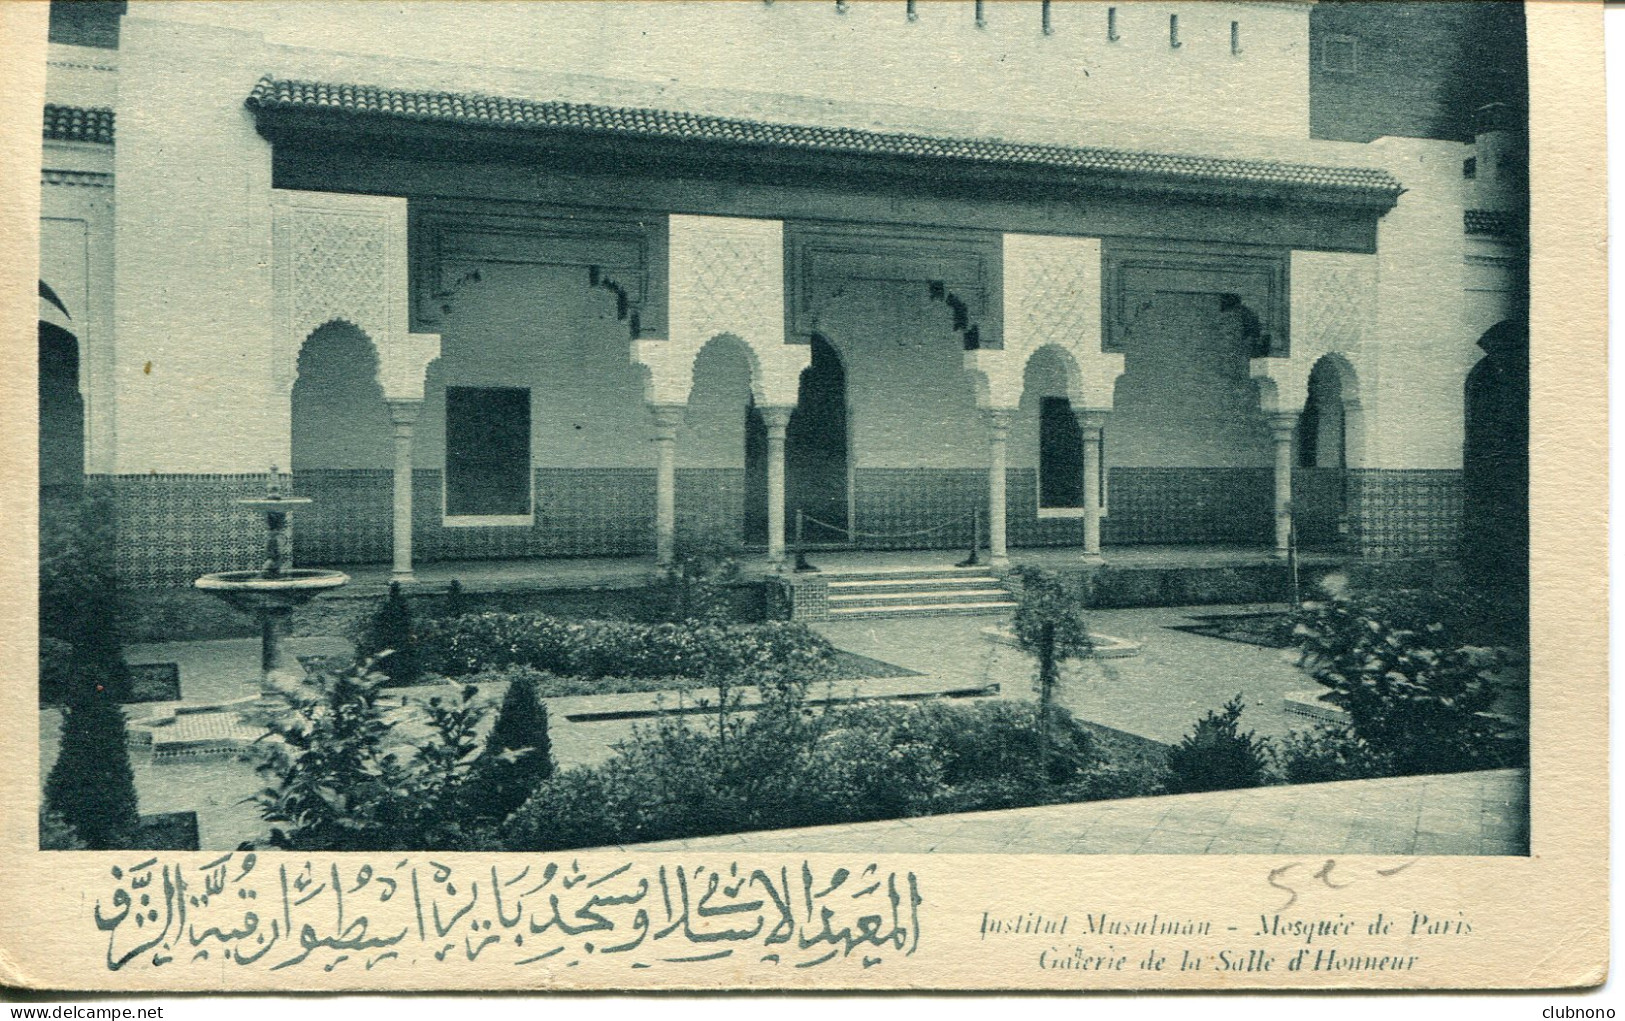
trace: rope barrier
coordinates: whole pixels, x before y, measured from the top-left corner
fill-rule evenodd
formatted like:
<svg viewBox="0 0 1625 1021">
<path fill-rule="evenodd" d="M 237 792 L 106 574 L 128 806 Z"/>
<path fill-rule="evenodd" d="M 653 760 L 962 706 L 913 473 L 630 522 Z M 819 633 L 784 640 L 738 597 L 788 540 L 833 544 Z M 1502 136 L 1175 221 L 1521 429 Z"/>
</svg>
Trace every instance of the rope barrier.
<svg viewBox="0 0 1625 1021">
<path fill-rule="evenodd" d="M 802 518 L 805 522 L 817 525 L 853 538 L 887 539 L 892 538 L 910 538 L 940 533 L 962 522 L 964 518 L 975 516 L 975 511 L 954 517 L 941 524 L 930 528 L 912 531 L 887 533 L 869 532 L 831 524 L 803 513 Z"/>
</svg>

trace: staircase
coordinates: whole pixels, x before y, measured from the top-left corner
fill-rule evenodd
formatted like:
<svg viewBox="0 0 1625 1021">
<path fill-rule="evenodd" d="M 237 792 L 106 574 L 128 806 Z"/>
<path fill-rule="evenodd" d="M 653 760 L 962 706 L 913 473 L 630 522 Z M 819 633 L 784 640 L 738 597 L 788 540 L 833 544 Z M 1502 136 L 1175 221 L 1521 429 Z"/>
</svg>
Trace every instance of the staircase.
<svg viewBox="0 0 1625 1021">
<path fill-rule="evenodd" d="M 985 567 L 898 567 L 826 572 L 828 616 L 831 620 L 959 614 L 994 614 L 1013 610 L 1016 604 L 1009 589 Z"/>
</svg>

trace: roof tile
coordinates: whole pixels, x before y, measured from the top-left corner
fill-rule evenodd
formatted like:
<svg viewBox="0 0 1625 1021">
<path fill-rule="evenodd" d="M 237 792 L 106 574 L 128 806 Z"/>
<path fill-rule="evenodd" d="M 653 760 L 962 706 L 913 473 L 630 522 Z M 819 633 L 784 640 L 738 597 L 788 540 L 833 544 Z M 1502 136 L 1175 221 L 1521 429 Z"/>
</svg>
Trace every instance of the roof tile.
<svg viewBox="0 0 1625 1021">
<path fill-rule="evenodd" d="M 1090 147 L 1080 147 L 768 122 L 673 111 L 439 92 L 413 92 L 372 86 L 287 80 L 263 77 L 246 101 L 252 109 L 328 111 L 350 115 L 540 131 L 558 131 L 696 141 L 781 149 L 955 160 L 974 163 L 1058 169 L 1096 178 L 1154 177 L 1166 182 L 1304 189 L 1340 194 L 1344 201 L 1391 205 L 1403 189 L 1391 175 L 1379 169 L 1298 164 L 1274 161 L 1184 155 Z"/>
</svg>

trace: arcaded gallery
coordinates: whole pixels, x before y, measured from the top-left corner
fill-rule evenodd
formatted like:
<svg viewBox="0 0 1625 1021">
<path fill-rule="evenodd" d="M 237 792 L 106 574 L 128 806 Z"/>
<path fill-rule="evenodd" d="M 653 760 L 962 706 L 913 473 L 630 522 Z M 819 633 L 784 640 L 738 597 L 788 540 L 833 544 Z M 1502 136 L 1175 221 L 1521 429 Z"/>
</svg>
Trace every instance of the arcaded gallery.
<svg viewBox="0 0 1625 1021">
<path fill-rule="evenodd" d="M 113 507 L 119 574 L 130 587 L 170 586 L 257 558 L 255 522 L 230 503 L 263 490 L 269 466 L 313 503 L 293 527 L 300 562 L 387 567 L 397 579 L 445 562 L 623 558 L 664 563 L 691 547 L 732 546 L 769 571 L 804 551 L 915 550 L 945 561 L 974 546 L 997 567 L 1037 550 L 1095 563 L 1153 548 L 1271 560 L 1296 548 L 1351 558 L 1452 558 L 1521 548 L 1527 379 L 1525 119 L 1520 60 L 1492 58 L 1523 40 L 1518 4 L 746 1 L 724 3 L 322 5 L 82 2 L 53 20 L 45 126 L 40 321 L 42 486 L 99 488 Z"/>
</svg>

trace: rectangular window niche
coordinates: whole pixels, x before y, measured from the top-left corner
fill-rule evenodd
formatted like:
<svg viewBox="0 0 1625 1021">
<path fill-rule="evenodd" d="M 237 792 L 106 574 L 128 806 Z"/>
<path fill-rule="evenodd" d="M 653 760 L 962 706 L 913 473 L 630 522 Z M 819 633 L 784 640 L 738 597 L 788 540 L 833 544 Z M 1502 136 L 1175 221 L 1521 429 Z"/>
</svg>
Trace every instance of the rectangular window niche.
<svg viewBox="0 0 1625 1021">
<path fill-rule="evenodd" d="M 1081 431 L 1068 399 L 1063 397 L 1044 397 L 1041 403 L 1037 513 L 1040 518 L 1081 516 L 1084 512 L 1083 485 L 1083 443 Z"/>
<path fill-rule="evenodd" d="M 446 387 L 446 456 L 443 497 L 443 524 L 448 527 L 531 526 L 533 522 L 533 474 L 531 470 L 531 391 L 526 387 Z"/>
</svg>

